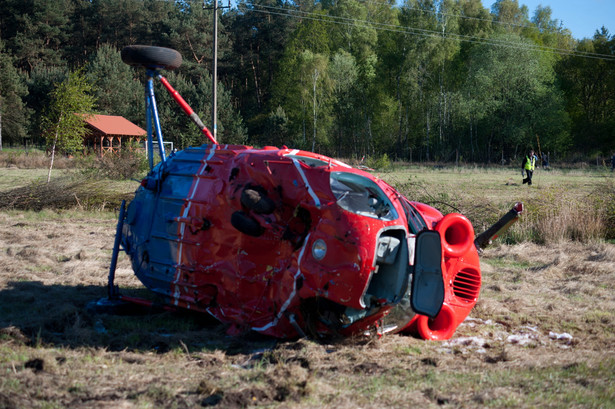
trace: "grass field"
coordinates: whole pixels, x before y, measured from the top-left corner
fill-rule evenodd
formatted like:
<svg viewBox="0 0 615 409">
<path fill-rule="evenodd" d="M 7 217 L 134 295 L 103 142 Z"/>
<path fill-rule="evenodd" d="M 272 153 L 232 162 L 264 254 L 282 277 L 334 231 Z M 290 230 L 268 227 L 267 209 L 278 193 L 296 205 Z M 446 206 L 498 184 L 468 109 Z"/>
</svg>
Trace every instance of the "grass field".
<svg viewBox="0 0 615 409">
<path fill-rule="evenodd" d="M 202 316 L 159 311 L 141 311 L 126 315 L 98 314 L 86 308 L 89 302 L 104 297 L 116 220 L 112 204 L 37 211 L 0 208 L 0 408 L 183 408 L 206 407 L 231 408 L 256 407 L 287 408 L 375 408 L 540 407 L 615 408 L 615 245 L 601 239 L 611 210 L 597 199 L 612 196 L 613 176 L 606 172 L 537 170 L 533 187 L 522 185 L 519 171 L 507 169 L 409 167 L 379 174 L 413 200 L 425 201 L 447 212 L 457 209 L 470 217 L 478 232 L 519 200 L 525 201 L 527 213 L 510 236 L 486 250 L 481 260 L 483 286 L 477 306 L 449 342 L 429 342 L 405 336 L 351 339 L 329 345 L 307 340 L 283 342 L 250 334 L 235 338 L 225 336 L 225 327 Z M 27 187 L 41 175 L 38 169 L 1 169 L 0 174 L 0 195 L 8 196 L 16 187 Z M 121 256 L 116 277 L 123 292 L 148 296 L 132 273 L 128 260 Z M 133 190 L 138 183 L 129 181 L 100 184 L 123 195 Z M 589 223 L 598 217 L 593 234 L 568 229 L 579 223 Z M 568 226 L 560 236 L 541 233 L 564 223 Z"/>
</svg>

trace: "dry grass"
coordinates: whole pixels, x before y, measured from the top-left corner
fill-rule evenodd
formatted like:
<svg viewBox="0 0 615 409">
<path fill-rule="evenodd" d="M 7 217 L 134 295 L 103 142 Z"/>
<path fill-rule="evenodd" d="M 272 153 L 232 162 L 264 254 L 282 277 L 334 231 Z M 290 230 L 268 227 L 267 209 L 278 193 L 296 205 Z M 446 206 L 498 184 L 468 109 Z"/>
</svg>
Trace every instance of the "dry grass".
<svg viewBox="0 0 615 409">
<path fill-rule="evenodd" d="M 82 210 L 103 210 L 108 207 L 114 208 L 123 199 L 130 199 L 134 194 L 125 192 L 114 190 L 115 185 L 108 180 L 93 179 L 71 176 L 53 178 L 49 184 L 41 180 L 32 182 L 24 186 L 17 187 L 2 193 L 0 197 L 0 209 L 14 209 L 39 211 L 45 209 L 71 209 L 76 208 Z"/>
<path fill-rule="evenodd" d="M 551 171 L 537 170 L 532 187 L 522 185 L 516 171 L 504 168 L 447 168 L 441 169 L 412 168 L 402 171 L 383 173 L 381 177 L 391 183 L 410 199 L 429 204 L 439 209 L 444 213 L 459 212 L 467 216 L 472 222 L 477 232 L 483 231 L 496 221 L 518 201 L 524 202 L 526 210 L 523 217 L 502 240 L 509 243 L 531 241 L 541 244 L 572 240 L 584 242 L 593 242 L 608 239 L 615 239 L 615 177 L 609 172 L 585 172 L 578 170 L 555 170 Z"/>
<path fill-rule="evenodd" d="M 20 149 L 3 149 L 0 153 L 0 167 L 24 169 L 44 169 L 49 167 L 50 161 L 50 157 L 45 154 L 45 152 L 36 149 L 32 149 L 27 151 Z M 71 158 L 59 155 L 54 158 L 54 169 L 67 169 L 76 167 L 75 161 Z"/>
<path fill-rule="evenodd" d="M 530 202 L 526 207 L 526 216 L 511 230 L 511 235 L 517 242 L 529 240 L 539 243 L 556 243 L 566 241 L 596 242 L 605 238 L 614 238 L 613 219 L 615 215 L 615 189 L 612 182 L 600 185 L 585 197 L 579 198 L 571 191 L 564 188 L 550 188 L 543 191 L 541 196 Z"/>
<path fill-rule="evenodd" d="M 233 339 L 224 335 L 225 327 L 202 317 L 187 314 L 153 311 L 119 315 L 97 314 L 85 308 L 88 302 L 105 296 L 107 271 L 113 242 L 114 214 L 107 212 L 38 212 L 0 211 L 0 373 L 0 407 L 83 408 L 191 408 L 200 406 L 226 408 L 257 407 L 287 408 L 476 407 L 611 407 L 615 399 L 614 379 L 615 367 L 615 268 L 615 244 L 570 242 L 544 246 L 528 243 L 487 249 L 482 259 L 484 286 L 477 307 L 449 342 L 427 342 L 404 336 L 350 339 L 336 344 L 320 344 L 307 340 L 283 342 L 251 335 Z M 122 257 L 116 274 L 123 291 L 145 296 L 126 259 Z"/>
<path fill-rule="evenodd" d="M 510 243 L 487 249 L 482 258 L 483 286 L 478 305 L 449 342 L 428 342 L 404 336 L 350 339 L 336 344 L 320 344 L 307 340 L 280 342 L 250 334 L 237 338 L 226 337 L 225 327 L 202 316 L 160 311 L 133 311 L 126 315 L 101 314 L 86 308 L 89 302 L 104 297 L 115 228 L 115 213 L 101 210 L 116 207 L 119 201 L 107 195 L 134 191 L 135 183 L 94 182 L 68 174 L 58 179 L 46 194 L 35 188 L 39 170 L 0 169 L 0 199 L 17 203 L 0 209 L 0 408 L 182 408 L 205 407 L 230 408 L 257 407 L 283 408 L 482 407 L 615 407 L 615 283 L 615 245 L 593 239 L 597 231 L 607 232 L 615 218 L 612 182 L 606 176 L 573 171 L 542 174 L 531 189 L 521 185 L 506 171 L 477 169 L 413 169 L 382 175 L 412 199 L 426 201 L 448 212 L 457 210 L 468 215 L 480 232 L 518 200 L 526 202 L 527 214 L 506 239 Z M 127 260 L 121 256 L 116 274 L 123 293 L 150 297 L 134 276 Z M 105 197 L 106 205 L 86 200 L 88 185 L 93 197 Z M 12 208 L 46 208 L 40 211 L 8 210 Z M 586 226 L 587 232 L 570 230 L 570 226 Z M 46 198 L 45 206 L 26 205 Z"/>
</svg>

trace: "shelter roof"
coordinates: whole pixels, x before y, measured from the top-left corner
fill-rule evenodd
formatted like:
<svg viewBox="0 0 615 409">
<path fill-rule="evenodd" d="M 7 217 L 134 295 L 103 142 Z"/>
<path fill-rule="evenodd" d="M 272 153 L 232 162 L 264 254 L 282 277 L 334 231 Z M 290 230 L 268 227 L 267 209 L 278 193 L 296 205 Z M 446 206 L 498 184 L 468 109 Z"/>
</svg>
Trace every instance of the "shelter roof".
<svg viewBox="0 0 615 409">
<path fill-rule="evenodd" d="M 106 135 L 142 136 L 146 134 L 145 130 L 121 116 L 99 115 L 92 115 L 87 117 L 83 114 L 76 114 L 83 117 L 87 124 Z"/>
</svg>

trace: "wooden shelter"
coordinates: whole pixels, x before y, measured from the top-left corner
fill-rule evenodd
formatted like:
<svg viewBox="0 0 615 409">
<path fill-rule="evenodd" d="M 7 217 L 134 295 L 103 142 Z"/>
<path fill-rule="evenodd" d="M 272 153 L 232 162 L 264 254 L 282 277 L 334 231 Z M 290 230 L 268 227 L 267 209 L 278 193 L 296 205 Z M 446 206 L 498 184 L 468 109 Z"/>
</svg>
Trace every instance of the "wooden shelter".
<svg viewBox="0 0 615 409">
<path fill-rule="evenodd" d="M 125 118 L 120 116 L 100 115 L 94 115 L 88 116 L 80 115 L 83 116 L 89 131 L 84 140 L 84 148 L 92 150 L 100 157 L 110 153 L 119 154 L 123 146 L 132 148 L 137 146 L 141 146 L 141 143 L 146 140 L 146 131 Z"/>
</svg>

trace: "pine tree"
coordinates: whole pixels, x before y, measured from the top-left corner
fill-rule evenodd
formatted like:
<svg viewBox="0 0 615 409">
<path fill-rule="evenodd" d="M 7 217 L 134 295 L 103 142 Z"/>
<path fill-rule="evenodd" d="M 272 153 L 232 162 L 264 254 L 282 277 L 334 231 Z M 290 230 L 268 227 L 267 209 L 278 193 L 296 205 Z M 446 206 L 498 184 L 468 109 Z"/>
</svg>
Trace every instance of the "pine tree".
<svg viewBox="0 0 615 409">
<path fill-rule="evenodd" d="M 2 141 L 16 142 L 22 140 L 26 135 L 26 129 L 28 114 L 22 99 L 27 95 L 27 89 L 22 79 L 13 64 L 12 58 L 4 52 L 2 43 L 0 41 L 0 152 L 2 149 Z"/>
<path fill-rule="evenodd" d="M 122 116 L 136 123 L 144 121 L 144 106 L 143 87 L 135 75 L 143 73 L 133 69 L 121 60 L 120 53 L 113 45 L 105 44 L 99 48 L 87 67 L 87 72 L 86 76 L 89 82 L 95 86 L 95 93 L 98 111 L 104 114 Z"/>
</svg>

